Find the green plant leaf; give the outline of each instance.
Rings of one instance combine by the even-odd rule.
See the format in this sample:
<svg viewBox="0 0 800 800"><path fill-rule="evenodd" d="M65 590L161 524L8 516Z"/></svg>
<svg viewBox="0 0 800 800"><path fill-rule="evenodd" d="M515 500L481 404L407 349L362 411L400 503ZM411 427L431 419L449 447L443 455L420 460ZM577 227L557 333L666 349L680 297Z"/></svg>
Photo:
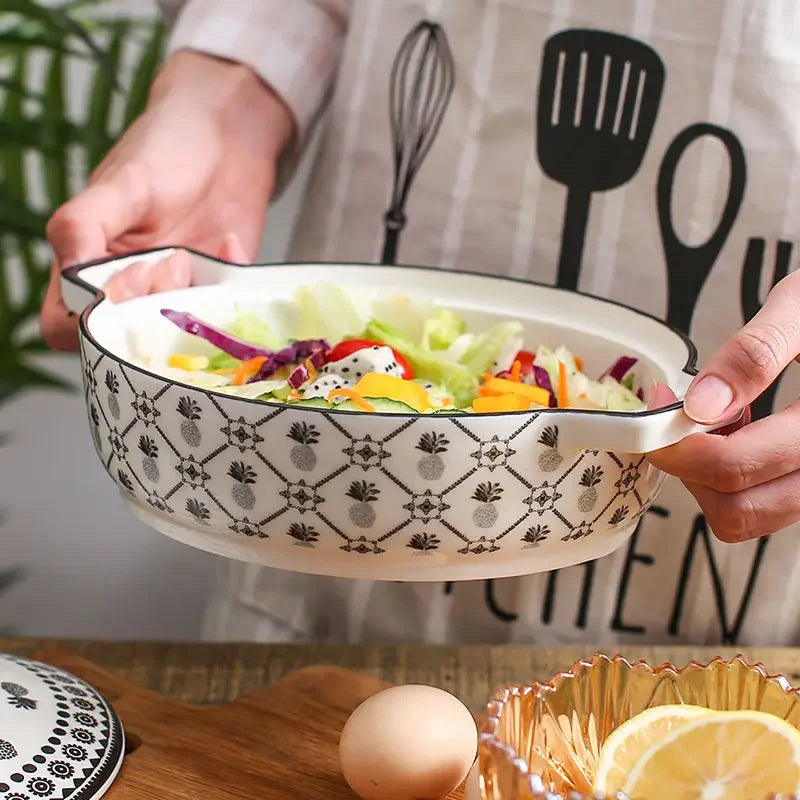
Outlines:
<svg viewBox="0 0 800 800"><path fill-rule="evenodd" d="M23 84L13 79L5 78L0 78L0 89L3 89L10 93L16 94L24 98L42 101L44 100L44 95L31 89Z"/></svg>
<svg viewBox="0 0 800 800"><path fill-rule="evenodd" d="M45 106L41 121L44 136L48 142L53 157L45 159L45 178L50 206L54 208L65 202L69 198L68 153L68 141L59 135L58 130L59 122L65 118L64 58L62 53L54 52L46 73L45 88Z"/></svg>
<svg viewBox="0 0 800 800"><path fill-rule="evenodd" d="M0 229L5 233L11 233L20 235L42 237L48 217L24 206L16 199L4 195L2 184L0 186Z"/></svg>
<svg viewBox="0 0 800 800"><path fill-rule="evenodd" d="M48 217L69 196L71 185L67 155L76 148L84 150L86 167L94 167L112 145L117 131L111 129L111 113L116 85L123 75L122 65L126 42L135 42L138 53L122 115L128 122L141 112L160 61L163 44L163 27L143 18L121 19L117 16L82 18L94 8L101 8L107 0L68 0L56 4L26 0L0 0L3 10L19 13L20 22L0 32L0 61L3 65L0 107L0 402L28 388L75 389L68 383L34 361L47 347L32 327L49 275L49 254L40 250ZM68 118L65 99L70 60L76 57L94 62L86 104L78 119ZM34 151L42 157L45 174L46 206L32 204L31 174L25 167L28 152ZM25 68L32 49L46 53L43 92L33 91ZM10 297L7 265L17 258L26 279L24 297ZM87 32L96 31L107 37L101 50Z"/></svg>
<svg viewBox="0 0 800 800"><path fill-rule="evenodd" d="M61 38L47 32L37 33L26 33L17 29L12 28L0 32L0 54L11 54L20 50L29 52L35 48L40 48L59 51L67 55L83 59L96 58L90 51L72 47Z"/></svg>

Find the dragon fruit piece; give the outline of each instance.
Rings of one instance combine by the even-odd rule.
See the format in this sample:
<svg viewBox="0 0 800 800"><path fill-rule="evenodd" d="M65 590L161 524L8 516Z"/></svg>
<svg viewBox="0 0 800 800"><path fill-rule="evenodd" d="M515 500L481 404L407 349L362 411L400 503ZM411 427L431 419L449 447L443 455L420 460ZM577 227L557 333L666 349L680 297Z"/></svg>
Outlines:
<svg viewBox="0 0 800 800"><path fill-rule="evenodd" d="M327 363L321 372L325 374L334 374L354 383L366 373L379 373L402 377L403 371L395 359L393 351L389 346L375 346L361 349L350 355L336 361Z"/></svg>
<svg viewBox="0 0 800 800"><path fill-rule="evenodd" d="M353 382L342 378L337 375L329 375L319 374L303 388L298 391L302 399L306 399L319 398L326 399L331 390L343 388L352 388Z"/></svg>

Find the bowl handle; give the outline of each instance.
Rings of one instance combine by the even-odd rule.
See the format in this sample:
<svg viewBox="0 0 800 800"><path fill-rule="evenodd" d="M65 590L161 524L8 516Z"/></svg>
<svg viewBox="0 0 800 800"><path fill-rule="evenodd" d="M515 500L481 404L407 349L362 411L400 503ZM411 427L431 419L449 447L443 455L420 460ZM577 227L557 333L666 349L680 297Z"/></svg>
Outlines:
<svg viewBox="0 0 800 800"><path fill-rule="evenodd" d="M115 274L134 263L140 262L155 263L165 259L179 251L185 251L192 261L192 285L204 285L220 283L234 275L236 270L242 266L221 261L184 247L163 247L156 249L130 253L123 256L103 259L69 267L61 273L61 283L62 295L69 310L79 314L90 304L104 296L103 289Z"/></svg>
<svg viewBox="0 0 800 800"><path fill-rule="evenodd" d="M702 425L689 418L684 411L683 400L679 400L663 408L627 414L607 413L602 425L595 424L595 412L569 412L584 418L586 425L580 424L576 418L576 424L565 427L561 441L565 451L595 449L609 452L648 453L676 444L694 433L711 432L728 426L740 420L745 411L714 425ZM673 385L673 390L679 398L684 397L695 375L684 373Z"/></svg>
<svg viewBox="0 0 800 800"><path fill-rule="evenodd" d="M115 274L134 262L157 262L172 254L176 248L163 248L155 250L85 263L67 268L61 274L61 284L62 296L67 307L71 311L79 314L94 301L103 296L103 289Z"/></svg>

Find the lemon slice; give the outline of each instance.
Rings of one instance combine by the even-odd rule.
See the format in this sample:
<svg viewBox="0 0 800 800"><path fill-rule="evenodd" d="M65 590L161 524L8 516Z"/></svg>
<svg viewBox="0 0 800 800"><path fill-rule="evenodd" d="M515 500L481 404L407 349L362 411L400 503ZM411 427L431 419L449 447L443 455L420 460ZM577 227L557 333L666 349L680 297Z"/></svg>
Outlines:
<svg viewBox="0 0 800 800"><path fill-rule="evenodd" d="M712 712L686 722L655 743L641 756L626 780L623 790L629 797L657 800L752 800L774 794L790 795L800 793L800 732L777 716L757 711Z"/></svg>
<svg viewBox="0 0 800 800"><path fill-rule="evenodd" d="M656 706L647 709L631 718L614 730L607 738L600 752L593 784L593 792L611 795L621 790L629 774L642 755L655 743L680 726L703 715L712 713L709 709L686 704Z"/></svg>

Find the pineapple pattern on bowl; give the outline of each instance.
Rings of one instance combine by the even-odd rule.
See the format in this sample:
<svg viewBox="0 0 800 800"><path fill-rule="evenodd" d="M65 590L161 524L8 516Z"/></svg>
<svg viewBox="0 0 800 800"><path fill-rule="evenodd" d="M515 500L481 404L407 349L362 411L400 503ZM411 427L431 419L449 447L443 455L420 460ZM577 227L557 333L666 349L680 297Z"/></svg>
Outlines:
<svg viewBox="0 0 800 800"><path fill-rule="evenodd" d="M501 483L487 482L485 483L480 483L476 488L472 496L473 500L477 501L479 505L474 510L472 516L474 524L480 528L491 528L497 522L499 514L497 504L502 499L503 489Z"/></svg>
<svg viewBox="0 0 800 800"><path fill-rule="evenodd" d="M540 454L538 460L538 465L541 470L545 472L551 472L557 470L564 460L559 451L558 446L559 431L556 425L545 427L538 441L544 448Z"/></svg>
<svg viewBox="0 0 800 800"><path fill-rule="evenodd" d="M234 482L231 494L235 503L241 508L247 510L252 510L255 505L256 499L254 491L252 487L256 480L256 474L253 469L242 461L233 461L228 470L228 474Z"/></svg>
<svg viewBox="0 0 800 800"><path fill-rule="evenodd" d="M597 486L601 483L603 472L602 468L596 466L592 466L587 468L583 471L580 483L583 488L578 499L578 507L581 512L588 513L594 508L597 502L598 496Z"/></svg>
<svg viewBox="0 0 800 800"><path fill-rule="evenodd" d="M120 417L120 408L118 399L119 387L119 383L114 373L110 369L106 371L105 380L105 384L109 392L107 398L109 410L112 417L118 420Z"/></svg>
<svg viewBox="0 0 800 800"><path fill-rule="evenodd" d="M445 467L444 455L447 451L448 441L444 434L440 434L435 433L423 433L420 437L416 448L426 454L418 462L417 466L418 474L424 479L430 481L437 481L441 479L444 473Z"/></svg>
<svg viewBox="0 0 800 800"><path fill-rule="evenodd" d="M139 437L138 447L143 455L142 462L142 471L149 481L153 483L158 483L160 479L160 474L158 464L158 455L159 449L156 443L150 436L143 435Z"/></svg>
<svg viewBox="0 0 800 800"><path fill-rule="evenodd" d="M351 483L346 495L357 502L349 508L349 517L353 524L360 528L370 528L376 523L376 513L372 505L379 499L380 491L374 483L362 479Z"/></svg>
<svg viewBox="0 0 800 800"><path fill-rule="evenodd" d="M291 450L290 457L292 464L300 470L306 472L313 471L316 466L317 458L314 448L320 441L320 435L316 426L306 422L295 422L290 426L287 436L295 443Z"/></svg>
<svg viewBox="0 0 800 800"><path fill-rule="evenodd" d="M434 580L522 574L564 566L608 553L627 538L659 486L659 475L640 455L591 451L565 452L561 445L561 420L547 413L481 419L450 416L361 415L275 406L229 397L168 381L113 360L83 338L84 387L92 439L106 469L133 510L150 525L183 541L229 557L309 572L393 580Z"/></svg>
<svg viewBox="0 0 800 800"><path fill-rule="evenodd" d="M179 398L176 409L183 419L180 423L180 431L183 441L191 447L199 447L202 441L202 437L198 423L200 419L200 405L189 397L183 396Z"/></svg>

